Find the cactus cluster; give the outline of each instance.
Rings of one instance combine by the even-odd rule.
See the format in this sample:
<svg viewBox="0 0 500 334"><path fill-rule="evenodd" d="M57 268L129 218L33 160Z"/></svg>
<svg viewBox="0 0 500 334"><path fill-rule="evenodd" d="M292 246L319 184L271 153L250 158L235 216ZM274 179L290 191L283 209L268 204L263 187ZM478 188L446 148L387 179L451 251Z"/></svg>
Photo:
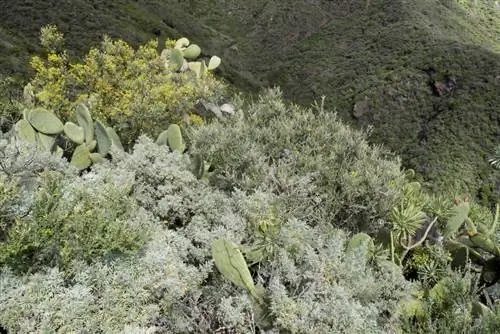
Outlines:
<svg viewBox="0 0 500 334"><path fill-rule="evenodd" d="M500 213L500 207L497 203L495 217L491 223L479 222L473 222L469 216L470 210L470 204L467 198L463 200L456 199L451 215L442 228L444 237L443 246L451 255L453 266L465 266L470 263L481 271L480 283L482 294L489 300L488 294L484 288L496 284L500 279L500 248L497 242L497 229ZM424 295L433 303L444 303L448 297L447 288L450 278L444 277L428 290L420 291L420 296L415 296L403 301L399 306L398 312L421 319L425 317L424 306ZM486 305L479 301L474 301L471 308L472 316L476 317L485 315L492 312L492 304ZM408 247L404 247L405 251L420 246L429 232L429 227L420 241Z"/></svg>
<svg viewBox="0 0 500 334"><path fill-rule="evenodd" d="M76 109L76 118L78 125L70 122L65 124L65 135L74 143L78 145L75 149L71 158L71 164L80 169L86 169L93 163L97 163L103 160L113 146L123 150L122 145L117 134L111 127L107 127L98 120L92 120L89 110L84 104L80 104Z"/></svg>
<svg viewBox="0 0 500 334"><path fill-rule="evenodd" d="M445 242L445 247L452 253L455 263L462 264L469 260L474 264L481 267L481 278L484 284L491 285L497 283L500 279L500 247L497 242L497 238L496 234L500 211L500 207L497 203L494 220L489 225L482 222L473 222L469 216L469 202L465 200L456 203L453 215L448 222L445 230L447 238Z"/></svg>
<svg viewBox="0 0 500 334"><path fill-rule="evenodd" d="M23 118L16 123L14 127L14 131L19 139L35 144L39 147L62 157L65 151L62 147L58 145L58 138L65 138L67 142L77 145L71 157L70 163L80 169L86 169L92 164L103 160L108 153L112 145L117 147L123 149L118 136L112 128L106 127L99 121L92 120L89 110L84 104L80 104L76 110L76 119L78 124L71 122L64 123L52 112L40 107L23 110ZM30 96L28 87L25 91L25 95Z"/></svg>
<svg viewBox="0 0 500 334"><path fill-rule="evenodd" d="M190 44L190 41L186 38L181 38L177 40L173 49L164 49L161 55L165 62L165 66L174 70L182 72L189 70L193 71L199 79L204 76L210 71L215 69L221 64L221 59L217 56L212 56L207 65L205 60L193 61L201 55L201 48L195 44Z"/></svg>

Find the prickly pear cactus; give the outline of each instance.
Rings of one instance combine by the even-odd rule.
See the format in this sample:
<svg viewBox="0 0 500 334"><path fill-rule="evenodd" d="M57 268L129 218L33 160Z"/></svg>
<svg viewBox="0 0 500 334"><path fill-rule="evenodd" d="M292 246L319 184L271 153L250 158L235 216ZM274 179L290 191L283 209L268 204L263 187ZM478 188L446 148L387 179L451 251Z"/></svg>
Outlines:
<svg viewBox="0 0 500 334"><path fill-rule="evenodd" d="M171 149L180 153L183 153L185 149L185 144L182 135L180 127L176 124L171 124L168 128L166 133L167 139L168 144Z"/></svg>
<svg viewBox="0 0 500 334"><path fill-rule="evenodd" d="M36 132L35 130L26 119L20 119L15 125L14 129L20 139L24 140L27 142L31 143L35 143L37 139L36 136Z"/></svg>
<svg viewBox="0 0 500 334"><path fill-rule="evenodd" d="M124 149L119 137L115 130L111 127L107 127L106 130L107 133L110 138L111 138L112 144L114 146L122 151L124 151Z"/></svg>
<svg viewBox="0 0 500 334"><path fill-rule="evenodd" d="M59 119L54 113L41 108L37 108L30 111L28 115L28 120L32 127L38 131L44 134L50 135L54 135L63 132L63 123Z"/></svg>
<svg viewBox="0 0 500 334"><path fill-rule="evenodd" d="M88 109L84 104L79 104L76 109L76 118L79 125L84 129L85 141L87 143L89 143L94 140L94 127L92 118Z"/></svg>
<svg viewBox="0 0 500 334"><path fill-rule="evenodd" d="M167 130L161 132L156 141L156 144L159 145L168 145L167 132Z"/></svg>
<svg viewBox="0 0 500 334"><path fill-rule="evenodd" d="M24 104L28 106L29 107L34 107L35 105L35 97L33 89L33 87L30 82L24 87L23 92Z"/></svg>
<svg viewBox="0 0 500 334"><path fill-rule="evenodd" d="M189 59L195 59L199 57L201 53L201 50L199 46L195 44L192 44L186 48L183 52L183 54L184 58Z"/></svg>
<svg viewBox="0 0 500 334"><path fill-rule="evenodd" d="M51 136L38 132L37 135L37 141L45 150L50 151L52 152L55 148L55 136Z"/></svg>
<svg viewBox="0 0 500 334"><path fill-rule="evenodd" d="M84 143L85 137L85 136L83 127L81 127L71 122L67 122L64 126L64 134L73 142L79 145Z"/></svg>
<svg viewBox="0 0 500 334"><path fill-rule="evenodd" d="M255 299L260 299L260 297L256 290L255 286L246 262L241 252L238 248L236 244L228 240L222 239L216 239L212 246L212 255L217 268L222 275L236 285L246 289Z"/></svg>
<svg viewBox="0 0 500 334"><path fill-rule="evenodd" d="M97 143L97 149L99 154L104 157L107 153L108 154L112 144L112 140L109 136L104 125L99 121L98 120L93 124L95 124L95 128L94 130L95 136Z"/></svg>
<svg viewBox="0 0 500 334"><path fill-rule="evenodd" d="M221 63L221 58L217 56L212 56L209 62L207 69L209 70L213 70L217 68Z"/></svg>
<svg viewBox="0 0 500 334"><path fill-rule="evenodd" d="M187 47L190 43L190 42L187 38L183 37L179 39L178 39L175 44L175 49L177 49L181 50Z"/></svg>
<svg viewBox="0 0 500 334"><path fill-rule="evenodd" d="M89 149L86 144L82 144L78 146L77 146L72 156L70 163L77 168L82 170L88 168L92 163L91 157L91 153Z"/></svg>
<svg viewBox="0 0 500 334"><path fill-rule="evenodd" d="M184 60L183 53L181 50L175 49L171 51L170 56L170 65L174 71L180 71L184 64Z"/></svg>

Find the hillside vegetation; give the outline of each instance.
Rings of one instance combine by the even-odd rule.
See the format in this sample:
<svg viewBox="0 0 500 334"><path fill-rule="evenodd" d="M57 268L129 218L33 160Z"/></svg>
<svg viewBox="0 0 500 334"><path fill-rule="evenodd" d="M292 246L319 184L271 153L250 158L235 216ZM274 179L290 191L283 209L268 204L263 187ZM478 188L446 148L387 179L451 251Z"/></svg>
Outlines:
<svg viewBox="0 0 500 334"><path fill-rule="evenodd" d="M499 9L494 1L282 1L120 1L5 2L0 23L0 332L15 333L453 333L500 333L500 171L499 67Z"/></svg>
<svg viewBox="0 0 500 334"><path fill-rule="evenodd" d="M261 87L277 85L282 87L286 98L306 105L326 94L326 105L335 109L348 123L372 127L371 141L384 144L402 156L404 165L415 170L423 183L432 190L466 192L491 206L500 198L500 176L489 169L487 162L500 138L499 100L500 74L500 8L496 1L435 0L415 1L287 1L273 2L256 0L250 1L121 1L96 1L57 2L57 12L50 1L27 1L5 2L1 20L0 41L5 45L0 62L3 73L25 72L27 53L37 51L36 35L41 24L56 23L66 35L69 50L80 56L104 34L122 38L135 45L157 35L161 41L166 37L192 36L208 54L218 54L227 60L221 68L222 75L231 83L248 92L257 92Z"/></svg>

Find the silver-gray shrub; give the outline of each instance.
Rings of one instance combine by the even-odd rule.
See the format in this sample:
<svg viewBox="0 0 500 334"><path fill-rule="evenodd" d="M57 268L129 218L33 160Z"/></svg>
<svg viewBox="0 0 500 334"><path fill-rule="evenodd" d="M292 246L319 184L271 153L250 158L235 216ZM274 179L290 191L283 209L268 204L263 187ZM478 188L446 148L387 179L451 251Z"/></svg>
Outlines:
<svg viewBox="0 0 500 334"><path fill-rule="evenodd" d="M257 101L237 112L236 116L200 127L193 127L188 133L192 152L201 154L214 166L217 176L214 183L227 189L238 188L247 191L261 190L279 195L280 204L287 209L290 215L314 223L321 221L328 222L337 227L344 227L354 231L361 229L373 232L380 228L400 193L398 189L402 179L400 162L379 147L368 145L366 132L354 130L339 120L334 112L324 110L319 107L315 110L284 103L279 89L273 89L262 94Z"/></svg>
<svg viewBox="0 0 500 334"><path fill-rule="evenodd" d="M136 202L137 212L129 223L142 228L151 238L138 254L87 264L75 260L68 270L71 276L57 268L48 268L33 274L17 275L5 266L0 275L0 325L16 333L41 332L119 333L124 331L132 333L162 332L181 333L207 333L225 327L240 333L254 333L256 318L251 300L246 292L232 284L219 274L212 262L210 248L216 237L228 238L247 249L258 245L253 222L269 215L280 196L265 188L252 192L237 190L226 192L215 189L190 173L191 163L188 156L169 152L167 148L158 146L150 139L141 137L131 154L115 152L113 161L95 166L92 172L81 177L75 175L72 191L82 188L118 186ZM270 256L250 268L256 282L264 286L269 298L269 311L274 324L269 333L286 332L306 333L312 331L330 333L360 332L373 333L386 331L390 323L385 316L411 288L399 271L376 269L361 257L345 253L346 235L322 220L314 226L301 219L285 217L279 209L277 218L280 222L279 232L269 241ZM295 203L287 200L283 205Z"/></svg>

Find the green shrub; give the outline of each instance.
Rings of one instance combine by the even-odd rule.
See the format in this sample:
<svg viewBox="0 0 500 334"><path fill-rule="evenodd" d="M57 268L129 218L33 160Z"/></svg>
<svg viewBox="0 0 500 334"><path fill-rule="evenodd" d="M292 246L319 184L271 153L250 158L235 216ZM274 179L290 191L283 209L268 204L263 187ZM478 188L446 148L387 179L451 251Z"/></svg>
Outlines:
<svg viewBox="0 0 500 334"><path fill-rule="evenodd" d="M127 189L104 179L95 180L88 175L86 179L80 179L75 173L66 175L57 171L50 171L45 165L46 171L33 175L31 181L20 185L24 201L18 201L9 209L18 210L10 215L15 217L1 229L5 237L0 242L0 263L22 271L29 270L36 270L42 266L58 266L65 267L75 260L91 262L103 257L117 254L128 253L137 249L143 244L147 236L141 227L141 222L137 221L137 208L131 198L127 196Z"/></svg>
<svg viewBox="0 0 500 334"><path fill-rule="evenodd" d="M180 122L194 112L195 105L200 98L216 100L225 93L226 87L209 73L199 79L192 71L178 72L166 66L158 51L158 43L152 40L135 50L122 40L115 40L105 37L101 45L90 50L82 62L72 62L66 51L57 53L49 52L46 59L34 56L31 63L36 75L31 81L38 105L54 111L64 122L72 119L77 103L88 102L93 116L114 128L122 137L123 142L128 146L142 133L147 133L155 137L172 122ZM48 36L52 36L57 32L42 34L42 44L52 45L54 41L47 40ZM166 47L171 49L174 41L166 41Z"/></svg>
<svg viewBox="0 0 500 334"><path fill-rule="evenodd" d="M474 290L476 288L474 276L469 273L459 273L449 270L447 275L423 296L419 297L419 311L415 314L416 307L410 307L406 310L412 310L410 313L402 317L402 329L406 333L496 333L500 327L500 318L498 312L498 306L493 306L494 311L488 311L484 314L476 307L479 299Z"/></svg>
<svg viewBox="0 0 500 334"><path fill-rule="evenodd" d="M218 122L188 131L192 152L201 154L214 166L219 187L223 184L248 191L260 189L279 195L280 205L286 207L290 215L302 219L306 219L312 223L321 221L352 230L364 229L373 232L380 228L400 193L400 186L403 179L398 159L389 156L385 150L368 145L365 133L353 130L337 119L335 113L318 108L314 110L285 104L278 89L270 90L227 122Z"/></svg>
<svg viewBox="0 0 500 334"><path fill-rule="evenodd" d="M16 274L5 266L0 275L0 324L12 332L21 333L36 331L81 331L115 333L127 330L181 333L204 333L217 331L224 327L239 333L247 333L256 331L258 315L246 291L227 280L216 270L211 257L212 240L223 237L231 240L246 250L262 246L262 239L256 236L255 227L264 220L274 218L280 227L267 239L274 250L249 269L253 278L265 291L271 330L282 332L324 332L334 327L339 332L356 332L385 333L391 325L386 316L412 288L398 269L388 265L373 264L355 252L346 252L346 234L321 221L315 228L298 219L285 217L281 208L273 209L278 198L275 194L258 190L251 193L236 190L228 193L215 189L192 175L190 158L155 144L151 139L140 137L131 154L116 154L112 162L95 165L90 173L65 179L52 192L62 194L53 215L68 214L70 218L76 203L82 203L78 224L85 224L85 211L96 211L111 219L116 218L126 225L139 226L150 238L139 253L89 262L70 261L64 269L44 269L32 274ZM119 216L130 201L136 201L138 215L127 219L127 215ZM75 189L79 189L91 199L81 202ZM113 186L123 190L121 199L114 196ZM115 236L103 245L113 245L121 236ZM49 193L49 187L42 186L37 194ZM77 247L73 258L84 258Z"/></svg>

